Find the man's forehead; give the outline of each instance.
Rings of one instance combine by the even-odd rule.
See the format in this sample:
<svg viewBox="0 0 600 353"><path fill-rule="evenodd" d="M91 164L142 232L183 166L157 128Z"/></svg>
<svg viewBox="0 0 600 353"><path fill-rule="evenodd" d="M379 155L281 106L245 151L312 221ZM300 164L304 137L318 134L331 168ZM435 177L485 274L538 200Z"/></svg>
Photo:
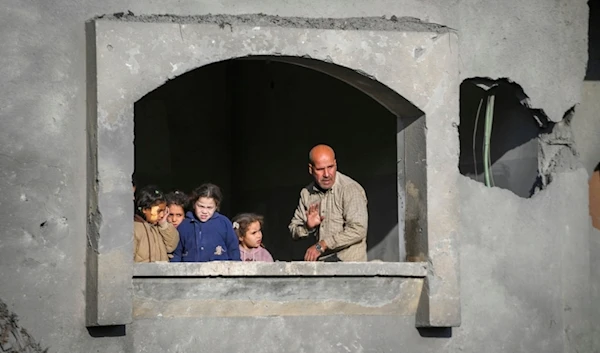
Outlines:
<svg viewBox="0 0 600 353"><path fill-rule="evenodd" d="M335 159L325 158L321 158L323 159L315 160L314 163L315 168L323 168L331 166L333 166L336 164L336 160Z"/></svg>

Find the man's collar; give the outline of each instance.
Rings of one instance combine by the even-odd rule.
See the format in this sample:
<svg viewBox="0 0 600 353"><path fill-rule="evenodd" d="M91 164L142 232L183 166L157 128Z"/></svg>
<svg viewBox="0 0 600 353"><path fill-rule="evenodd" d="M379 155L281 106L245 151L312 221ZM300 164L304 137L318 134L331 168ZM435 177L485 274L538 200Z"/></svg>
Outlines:
<svg viewBox="0 0 600 353"><path fill-rule="evenodd" d="M319 185L315 182L313 182L312 185L312 190L318 193L325 193L332 189L333 189L333 187L327 190L325 190L318 186ZM335 184L334 185L335 187Z"/></svg>

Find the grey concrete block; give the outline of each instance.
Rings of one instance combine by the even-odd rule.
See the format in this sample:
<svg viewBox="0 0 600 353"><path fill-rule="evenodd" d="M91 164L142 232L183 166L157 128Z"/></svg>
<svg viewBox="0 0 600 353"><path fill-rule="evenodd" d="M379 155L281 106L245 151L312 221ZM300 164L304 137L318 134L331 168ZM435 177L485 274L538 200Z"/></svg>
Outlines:
<svg viewBox="0 0 600 353"><path fill-rule="evenodd" d="M95 24L92 22L87 24L87 72L88 116L87 122L88 144L88 157L87 204L88 208L87 237L86 316L86 325L91 326L120 325L130 323L132 319L132 304L131 300L133 253L132 239L133 227L133 207L131 195L131 176L133 169L133 152L131 146L126 146L128 142L113 134L115 130L127 131L128 136L133 134L133 120L115 123L107 117L102 96L105 91L113 90L110 83L104 80L106 73L103 66L97 67L103 60L97 60L96 35Z"/></svg>
<svg viewBox="0 0 600 353"><path fill-rule="evenodd" d="M134 318L138 320L170 318L293 316L313 316L336 315L352 316L361 315L388 316L414 316L418 305L423 278L386 277L330 278L316 277L299 279L291 277L269 278L200 278L178 277L176 278L135 278L134 283Z"/></svg>
<svg viewBox="0 0 600 353"><path fill-rule="evenodd" d="M133 273L134 277L238 277L242 276L257 277L333 277L337 276L354 277L371 277L375 276L394 277L425 277L427 273L427 263L389 262L348 263L302 262L277 262L273 263L259 262L211 262L209 263L145 263L135 264Z"/></svg>
<svg viewBox="0 0 600 353"><path fill-rule="evenodd" d="M215 352L232 352L241 350L256 352L324 352L328 353L351 352L390 352L403 351L436 352L452 350L453 346L448 347L448 339L434 339L422 337L414 327L414 319L409 316L372 316L366 315L356 316L325 315L308 317L296 316L230 317L188 317L145 319L136 320L130 330L136 343L134 352L152 353L157 352L197 352L206 347ZM235 332L244 332L244 334L231 334Z"/></svg>

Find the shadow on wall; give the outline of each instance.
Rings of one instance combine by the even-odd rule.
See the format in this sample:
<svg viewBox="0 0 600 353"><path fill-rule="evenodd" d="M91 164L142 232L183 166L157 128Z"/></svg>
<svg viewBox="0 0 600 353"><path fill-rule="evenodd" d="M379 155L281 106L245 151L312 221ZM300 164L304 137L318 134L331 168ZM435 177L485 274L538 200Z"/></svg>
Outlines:
<svg viewBox="0 0 600 353"><path fill-rule="evenodd" d="M453 328L450 327L446 328L419 328L417 329L421 337L432 338L451 338L452 336L452 329Z"/></svg>
<svg viewBox="0 0 600 353"><path fill-rule="evenodd" d="M224 197L221 212L230 217L241 212L256 212L265 215L264 243L276 260L302 260L306 249L315 242L315 238L292 242L287 226L297 205L301 188L310 182L307 165L309 148L319 143L327 143L335 149L340 172L348 175L363 185L369 199L369 214L368 255L370 260L399 261L399 238L397 186L397 117L376 101L348 84L317 71L286 63L264 60L238 60L234 59L208 65L189 72L152 91L135 104L135 173L140 185L154 183L166 190L175 188L188 192L203 182L212 182L222 187Z"/></svg>
<svg viewBox="0 0 600 353"><path fill-rule="evenodd" d="M488 103L487 97L494 97L493 110L490 105L491 113L489 147L490 185L509 190L521 197L531 197L538 180L538 136L548 125L548 121L543 112L527 107L527 97L519 85L506 79L494 80L482 78L474 78L463 81L460 88L460 124L459 128L460 146L459 173L484 183L484 156L486 140L486 110Z"/></svg>
<svg viewBox="0 0 600 353"><path fill-rule="evenodd" d="M121 337L126 336L126 325L113 325L111 326L105 326L87 327L88 332L90 336L95 338L108 337Z"/></svg>

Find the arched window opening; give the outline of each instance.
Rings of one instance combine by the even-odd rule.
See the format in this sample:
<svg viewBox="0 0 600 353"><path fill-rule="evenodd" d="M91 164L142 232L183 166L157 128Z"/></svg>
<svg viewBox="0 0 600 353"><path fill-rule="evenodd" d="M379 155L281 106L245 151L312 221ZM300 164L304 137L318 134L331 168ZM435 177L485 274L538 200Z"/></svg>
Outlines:
<svg viewBox="0 0 600 353"><path fill-rule="evenodd" d="M240 212L256 212L265 216L264 243L276 259L286 261L302 260L307 247L314 243L314 238L292 241L287 228L297 203L300 189L311 181L307 171L307 155L310 148L319 143L329 144L335 149L339 170L358 181L365 189L369 200L368 260L404 261L403 217L399 215L399 196L398 146L398 117L373 98L347 83L328 74L299 65L317 60L293 58L291 63L264 57L224 60L198 68L167 82L135 103L135 176L138 184L156 184L165 190L178 189L188 192L203 182L211 182L221 186L225 196L221 211L230 218ZM337 69L347 69L321 62Z"/></svg>

